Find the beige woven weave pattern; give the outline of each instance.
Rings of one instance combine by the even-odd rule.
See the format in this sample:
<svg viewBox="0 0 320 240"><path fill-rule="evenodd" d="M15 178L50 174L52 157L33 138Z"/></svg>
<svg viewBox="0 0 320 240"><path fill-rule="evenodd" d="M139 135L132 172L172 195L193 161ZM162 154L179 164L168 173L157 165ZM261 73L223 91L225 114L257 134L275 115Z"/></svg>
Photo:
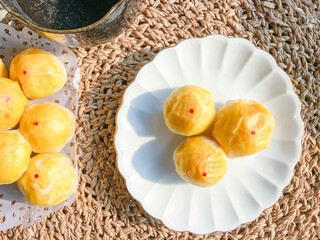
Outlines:
<svg viewBox="0 0 320 240"><path fill-rule="evenodd" d="M89 49L78 49L74 50L78 58L78 62L81 67L82 79L80 86L80 97L77 136L80 183L75 203L49 216L42 222L25 229L18 227L0 233L0 239L146 239L150 238L163 239L320 239L320 170L319 166L320 156L320 108L319 104L320 86L320 1L312 0L277 0L273 1L245 0L143 0L144 4L136 21L123 35L112 42ZM116 166L116 157L114 148L115 116L124 91L134 79L139 69L151 60L162 49L173 46L186 38L201 37L211 34L220 34L249 39L255 46L272 54L278 64L292 79L295 91L299 95L303 108L302 116L306 127L306 132L303 142L303 154L295 169L295 174L290 184L285 188L279 201L272 207L264 211L261 216L251 223L241 225L232 233L217 232L209 235L201 236L183 232L174 232L146 213L139 203L133 199L127 191L125 183ZM11 21L8 16L4 21Z"/></svg>

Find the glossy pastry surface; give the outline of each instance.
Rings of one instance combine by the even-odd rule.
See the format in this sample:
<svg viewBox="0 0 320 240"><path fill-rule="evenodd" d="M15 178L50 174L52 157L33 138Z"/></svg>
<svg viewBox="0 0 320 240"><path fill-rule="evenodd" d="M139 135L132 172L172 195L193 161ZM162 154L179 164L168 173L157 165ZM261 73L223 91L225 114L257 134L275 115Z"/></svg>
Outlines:
<svg viewBox="0 0 320 240"><path fill-rule="evenodd" d="M202 187L209 187L217 183L224 175L227 169L228 164L226 155L219 145L212 140L206 137L202 136L193 136L186 139L181 143L178 146L175 150L174 155L174 160L177 173L185 180L190 183L197 186Z"/></svg>
<svg viewBox="0 0 320 240"><path fill-rule="evenodd" d="M217 140L224 150L229 158L233 158L246 156L254 154L268 147L270 143L275 123L274 118L270 111L261 104L252 100L238 100L236 101L229 101L221 108L217 114L213 127L212 135Z"/></svg>
<svg viewBox="0 0 320 240"><path fill-rule="evenodd" d="M171 131L177 134L188 136L199 134L205 131L212 123L214 119L215 115L215 107L213 98L210 92L200 87L190 85L179 88L172 92L170 96L166 100L163 106L163 113L166 124Z"/></svg>
<svg viewBox="0 0 320 240"><path fill-rule="evenodd" d="M10 129L16 126L20 121L23 114L25 108L29 100L24 96L18 83L7 78L0 78L0 131Z"/></svg>
<svg viewBox="0 0 320 240"><path fill-rule="evenodd" d="M72 112L66 108L59 105L55 103L49 102L42 103L29 103L26 108L20 124L20 130L23 136L29 141L32 146L34 152L39 153L45 153L60 152L67 142L70 140L74 133L75 129L75 118Z"/></svg>
<svg viewBox="0 0 320 240"><path fill-rule="evenodd" d="M24 173L27 169L30 159L30 155L32 150L31 146L23 136L19 132L15 130L5 131L0 132L0 185L5 184L10 184L18 180Z"/></svg>
<svg viewBox="0 0 320 240"><path fill-rule="evenodd" d="M15 81L19 82L25 95L31 99L38 99L47 97L58 91L63 87L67 80L67 73L65 68L62 62L53 54L51 52L40 49L34 48L30 48L23 51L13 58L10 67L10 78Z"/></svg>
<svg viewBox="0 0 320 240"><path fill-rule="evenodd" d="M29 166L26 172L18 182L18 186L21 192L24 194L26 201L36 205L45 206L51 206L56 205L66 200L76 191L77 185L77 172L70 159L59 153L55 153L51 154L39 154L31 158Z"/></svg>

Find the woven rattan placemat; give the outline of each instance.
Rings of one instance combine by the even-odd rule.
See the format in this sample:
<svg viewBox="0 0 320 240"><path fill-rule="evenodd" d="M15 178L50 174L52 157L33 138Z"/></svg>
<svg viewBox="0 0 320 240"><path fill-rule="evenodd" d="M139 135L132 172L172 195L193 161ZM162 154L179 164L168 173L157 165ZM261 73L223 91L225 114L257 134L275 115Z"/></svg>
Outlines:
<svg viewBox="0 0 320 240"><path fill-rule="evenodd" d="M48 216L44 221L26 229L18 227L0 233L0 239L146 239L150 238L163 239L320 239L320 171L319 164L320 158L319 141L320 129L320 108L319 104L320 86L320 1L302 0L277 0L273 1L245 0L189 0L143 0L144 4L136 21L123 35L111 43L88 49L75 49L82 71L77 134L80 182L78 193L74 204ZM174 232L147 214L138 202L133 199L127 191L125 183L116 166L116 157L114 147L115 115L125 89L134 79L139 69L151 60L161 49L173 46L184 39L217 34L247 38L260 48L272 54L281 68L287 72L292 79L295 91L299 95L303 108L302 116L306 127L306 132L303 142L303 154L295 169L295 174L290 184L285 188L279 201L272 207L264 211L261 216L251 223L239 226L233 233L224 233L218 232L208 235L200 236L184 232Z"/></svg>

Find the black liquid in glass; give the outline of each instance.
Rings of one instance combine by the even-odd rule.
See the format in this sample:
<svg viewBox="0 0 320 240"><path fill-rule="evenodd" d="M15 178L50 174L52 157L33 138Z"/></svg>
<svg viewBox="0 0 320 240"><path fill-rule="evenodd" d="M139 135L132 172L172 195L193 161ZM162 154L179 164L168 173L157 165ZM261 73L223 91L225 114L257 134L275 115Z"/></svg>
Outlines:
<svg viewBox="0 0 320 240"><path fill-rule="evenodd" d="M20 8L30 20L44 27L52 29L61 30L74 29L84 27L89 25L99 20L105 16L108 12L119 0L35 0L31 1L21 0L16 0L16 1Z"/></svg>

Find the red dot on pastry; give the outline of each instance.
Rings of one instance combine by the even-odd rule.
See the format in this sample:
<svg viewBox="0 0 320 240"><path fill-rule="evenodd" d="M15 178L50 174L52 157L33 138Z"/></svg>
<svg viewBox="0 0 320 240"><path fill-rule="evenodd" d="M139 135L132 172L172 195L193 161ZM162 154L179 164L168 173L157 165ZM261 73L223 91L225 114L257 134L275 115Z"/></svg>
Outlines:
<svg viewBox="0 0 320 240"><path fill-rule="evenodd" d="M37 174L35 174L34 177L37 178L40 176Z"/></svg>
<svg viewBox="0 0 320 240"><path fill-rule="evenodd" d="M189 111L190 113L194 113L194 109L190 109Z"/></svg>
<svg viewBox="0 0 320 240"><path fill-rule="evenodd" d="M26 73L27 75L27 71L23 71L24 76Z"/></svg>
<svg viewBox="0 0 320 240"><path fill-rule="evenodd" d="M207 175L207 173L203 173L202 176L206 177Z"/></svg>
<svg viewBox="0 0 320 240"><path fill-rule="evenodd" d="M34 126L38 125L38 122L33 122L33 125L36 125Z"/></svg>
<svg viewBox="0 0 320 240"><path fill-rule="evenodd" d="M10 102L11 100L11 98L10 97L6 97L5 101L6 99L6 102Z"/></svg>
<svg viewBox="0 0 320 240"><path fill-rule="evenodd" d="M255 135L255 131L251 131L251 135Z"/></svg>

